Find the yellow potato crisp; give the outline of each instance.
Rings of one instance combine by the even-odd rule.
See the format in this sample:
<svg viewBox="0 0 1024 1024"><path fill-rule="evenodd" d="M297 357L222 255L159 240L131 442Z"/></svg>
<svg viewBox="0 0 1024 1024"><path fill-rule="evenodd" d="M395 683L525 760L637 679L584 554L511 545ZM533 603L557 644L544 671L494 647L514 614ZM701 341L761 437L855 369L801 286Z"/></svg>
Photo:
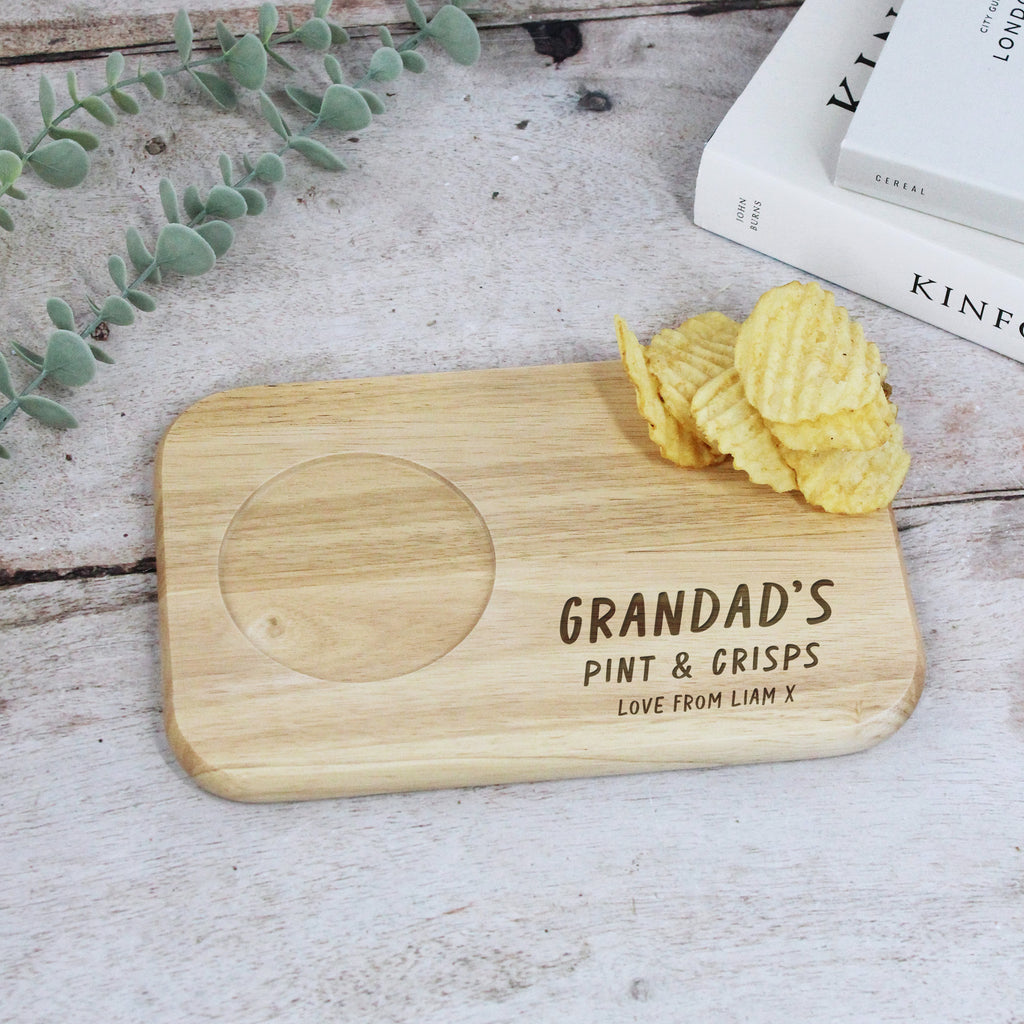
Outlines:
<svg viewBox="0 0 1024 1024"><path fill-rule="evenodd" d="M885 444L867 451L836 451L816 453L783 450L783 455L794 469L799 487L808 502L829 512L849 514L867 513L889 505L905 479L911 458L904 448L902 427L895 423Z"/></svg>
<svg viewBox="0 0 1024 1024"><path fill-rule="evenodd" d="M736 337L739 327L738 323L724 314L716 311L709 311L690 318L675 328L667 328L659 332L651 339L650 352L652 358L661 353L701 356L722 367L732 364Z"/></svg>
<svg viewBox="0 0 1024 1024"><path fill-rule="evenodd" d="M617 316L616 324L620 353L637 393L637 403L663 456L683 466L704 467L727 457L753 481L781 492L799 490L808 503L831 513L865 514L889 505L904 482L910 464L879 349L864 337L863 329L819 284L794 282L764 293L742 325L714 310L657 333L646 350Z"/></svg>
<svg viewBox="0 0 1024 1024"><path fill-rule="evenodd" d="M886 374L875 345L865 340L861 326L850 319L845 309L836 306L833 294L812 283L793 282L762 294L747 320L741 325L736 342L735 361L748 399L766 420L790 423L815 419L821 415L861 408L872 399Z"/></svg>
<svg viewBox="0 0 1024 1024"><path fill-rule="evenodd" d="M836 450L869 450L886 442L896 419L896 408L887 398L881 386L873 399L861 408L822 415L815 419L791 423L768 421L768 425L780 443L787 448L812 452Z"/></svg>
<svg viewBox="0 0 1024 1024"><path fill-rule="evenodd" d="M651 440L656 444L664 458L685 468L700 468L721 460L721 456L710 448L701 438L692 424L682 423L671 414L660 397L657 383L648 366L646 350L620 317L615 318L618 345L623 364L635 388L638 409L648 423Z"/></svg>
<svg viewBox="0 0 1024 1024"><path fill-rule="evenodd" d="M689 403L700 386L734 363L734 346L739 324L723 314L712 311L691 318L677 328L660 331L652 338L648 351L648 363L659 385L659 391L665 403L676 418L685 423L694 422Z"/></svg>
<svg viewBox="0 0 1024 1024"><path fill-rule="evenodd" d="M719 450L732 456L735 467L744 471L754 483L766 485L779 492L795 490L798 484L793 469L782 457L775 439L757 410L747 401L736 368L731 367L701 387L692 400L694 419L702 435Z"/></svg>

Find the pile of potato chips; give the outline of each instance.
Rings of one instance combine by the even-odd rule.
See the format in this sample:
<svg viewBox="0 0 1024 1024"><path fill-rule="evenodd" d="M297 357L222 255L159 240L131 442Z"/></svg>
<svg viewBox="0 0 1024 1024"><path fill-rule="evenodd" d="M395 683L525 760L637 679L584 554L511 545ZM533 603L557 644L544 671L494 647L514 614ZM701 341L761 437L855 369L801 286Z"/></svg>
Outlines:
<svg viewBox="0 0 1024 1024"><path fill-rule="evenodd" d="M714 310L694 317L676 328L661 330L646 348L617 316L616 329L622 361L636 389L639 410L649 424L650 436L666 459L685 467L706 467L730 458L754 482L781 492L799 490L810 503L829 512L852 514L871 512L888 505L903 483L910 461L885 379L887 370L875 345L865 339L861 326L818 284L794 282L765 292L742 325Z"/></svg>

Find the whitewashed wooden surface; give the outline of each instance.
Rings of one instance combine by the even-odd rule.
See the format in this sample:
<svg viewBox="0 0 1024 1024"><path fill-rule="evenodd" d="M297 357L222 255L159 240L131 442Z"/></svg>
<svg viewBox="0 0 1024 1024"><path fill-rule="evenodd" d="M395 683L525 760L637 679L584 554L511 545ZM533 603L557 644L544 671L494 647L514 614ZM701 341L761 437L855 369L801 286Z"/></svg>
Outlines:
<svg viewBox="0 0 1024 1024"><path fill-rule="evenodd" d="M215 23L219 17L237 31L254 29L259 1L250 4L242 0L201 0L185 5L169 0L54 0L42 5L38 0L6 0L0 15L0 56L55 55L137 46L162 45L168 38L167 25L181 5L191 12L197 38L215 39ZM678 0L589 0L507 0L500 5L474 4L481 24L491 26L545 21L624 17L629 15L689 12L700 17L750 5L764 9L793 6L792 0ZM411 25L404 2L392 0L334 0L331 17L359 35L385 24L392 26ZM311 4L288 2L277 5L283 19L290 11L297 19L308 15Z"/></svg>
<svg viewBox="0 0 1024 1024"><path fill-rule="evenodd" d="M0 1022L505 1022L1017 1022L1024 1013L1024 644L1019 622L1024 596L1024 367L844 291L838 294L885 348L915 461L896 512L929 662L924 696L907 725L883 745L845 759L276 806L235 805L200 792L172 761L162 731L151 481L155 443L174 417L204 394L233 386L291 380L613 358L612 313L621 312L641 334L711 306L742 316L762 290L795 276L787 267L697 230L689 220L699 148L789 19L787 8L692 17L679 13L582 21L583 51L556 66L519 26L487 29L481 63L469 71L435 59L424 77L399 81L392 111L345 148L351 170L337 177L293 163L267 214L243 226L235 250L206 278L163 286L157 311L109 340L118 362L70 400L82 428L62 435L16 423L3 436L16 458L0 468ZM218 150L255 151L268 137L254 113L201 112L177 90L105 135L88 185L61 197L34 186L14 236L0 238L0 306L5 340L43 331L45 297L60 293L78 305L128 224L158 224L157 179L213 183ZM0 112L30 123L41 63L0 67ZM46 71L101 78L102 60L66 60ZM577 100L590 89L609 95L610 111L582 111ZM27 22L43 7L25 0L5 8ZM156 135L169 144L160 158L143 148Z"/></svg>

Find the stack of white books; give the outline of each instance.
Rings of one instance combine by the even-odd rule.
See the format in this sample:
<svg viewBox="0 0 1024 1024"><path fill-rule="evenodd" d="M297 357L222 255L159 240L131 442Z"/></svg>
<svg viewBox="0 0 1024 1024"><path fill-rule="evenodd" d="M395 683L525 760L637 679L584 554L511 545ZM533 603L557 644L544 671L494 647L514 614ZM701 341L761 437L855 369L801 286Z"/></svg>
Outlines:
<svg viewBox="0 0 1024 1024"><path fill-rule="evenodd" d="M1024 84L1024 0L834 0L805 0L785 32L706 145L696 182L695 223L832 283L854 291L1024 363L1024 137L1011 112Z"/></svg>

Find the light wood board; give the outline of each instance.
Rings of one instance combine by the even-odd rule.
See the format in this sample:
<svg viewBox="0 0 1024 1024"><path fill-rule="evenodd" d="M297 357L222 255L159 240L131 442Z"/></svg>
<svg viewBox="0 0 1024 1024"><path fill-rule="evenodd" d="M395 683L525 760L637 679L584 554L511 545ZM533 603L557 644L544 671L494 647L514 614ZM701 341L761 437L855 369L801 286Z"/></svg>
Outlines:
<svg viewBox="0 0 1024 1024"><path fill-rule="evenodd" d="M923 681L922 649L891 513L841 518L751 484L728 466L685 472L659 458L635 409L632 387L616 362L247 388L213 395L182 415L163 439L157 469L158 561L165 682L165 725L176 756L201 785L224 796L248 800L298 799L841 754L865 748L897 730L915 706Z"/></svg>

